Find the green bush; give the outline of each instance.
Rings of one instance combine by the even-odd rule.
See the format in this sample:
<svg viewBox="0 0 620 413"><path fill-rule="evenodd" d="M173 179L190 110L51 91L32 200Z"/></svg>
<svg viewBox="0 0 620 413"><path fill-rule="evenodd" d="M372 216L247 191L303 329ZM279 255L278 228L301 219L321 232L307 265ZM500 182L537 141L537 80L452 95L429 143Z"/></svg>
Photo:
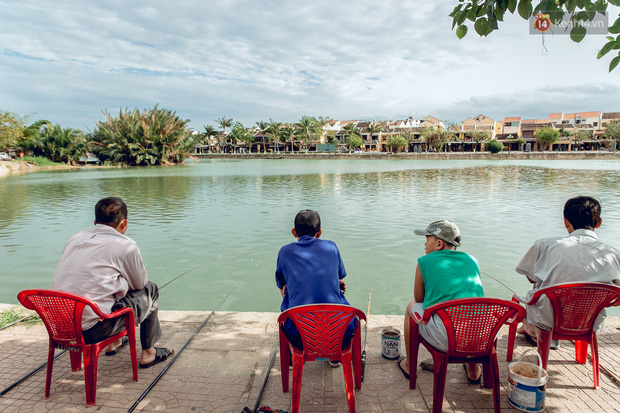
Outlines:
<svg viewBox="0 0 620 413"><path fill-rule="evenodd" d="M503 144L500 142L496 140L491 140L487 142L486 142L485 146L486 150L490 151L492 153L497 153L501 152L504 148Z"/></svg>
<svg viewBox="0 0 620 413"><path fill-rule="evenodd" d="M17 160L27 162L34 165L41 167L52 166L62 166L65 164L55 162L45 157L37 156L24 156L20 158L17 158Z"/></svg>

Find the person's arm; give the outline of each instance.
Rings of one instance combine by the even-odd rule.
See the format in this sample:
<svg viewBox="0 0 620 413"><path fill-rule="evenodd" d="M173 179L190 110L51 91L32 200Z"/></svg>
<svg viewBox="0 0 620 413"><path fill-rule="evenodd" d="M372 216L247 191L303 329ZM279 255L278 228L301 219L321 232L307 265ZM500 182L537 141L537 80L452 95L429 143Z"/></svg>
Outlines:
<svg viewBox="0 0 620 413"><path fill-rule="evenodd" d="M520 274L525 275L530 283L536 284L536 278L534 275L534 268L538 255L536 242L524 255L520 261L515 268L515 271Z"/></svg>
<svg viewBox="0 0 620 413"><path fill-rule="evenodd" d="M284 285L280 290L282 298L286 297L285 296L286 290L286 285Z"/></svg>
<svg viewBox="0 0 620 413"><path fill-rule="evenodd" d="M138 245L134 244L132 248L129 249L125 258L124 274L122 274L128 283L129 290L139 290L145 287L148 281L147 271L144 265Z"/></svg>
<svg viewBox="0 0 620 413"><path fill-rule="evenodd" d="M416 267L416 271L414 281L414 298L416 302L421 303L424 301L424 282L422 274L419 265Z"/></svg>

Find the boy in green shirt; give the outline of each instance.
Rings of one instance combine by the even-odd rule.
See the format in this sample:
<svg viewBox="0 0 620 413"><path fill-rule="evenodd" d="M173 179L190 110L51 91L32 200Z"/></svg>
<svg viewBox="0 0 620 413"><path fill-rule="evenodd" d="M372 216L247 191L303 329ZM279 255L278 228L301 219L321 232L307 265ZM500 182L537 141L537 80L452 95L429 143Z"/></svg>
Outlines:
<svg viewBox="0 0 620 413"><path fill-rule="evenodd" d="M417 235L426 236L425 249L425 256L419 257L414 280L414 298L407 307L404 322L404 330L406 353L410 355L409 330L409 320L412 311L417 313L422 317L425 309L435 304L454 299L472 297L482 297L483 293L478 262L473 256L455 249L460 246L460 229L450 221L444 220L432 222L425 230L418 229L413 232ZM438 316L434 315L427 325L419 325L419 333L435 348L442 351L448 351L447 335L444 325ZM480 383L481 367L474 362L466 364L468 380L472 383ZM399 367L407 379L409 378L409 359L403 357L398 360Z"/></svg>

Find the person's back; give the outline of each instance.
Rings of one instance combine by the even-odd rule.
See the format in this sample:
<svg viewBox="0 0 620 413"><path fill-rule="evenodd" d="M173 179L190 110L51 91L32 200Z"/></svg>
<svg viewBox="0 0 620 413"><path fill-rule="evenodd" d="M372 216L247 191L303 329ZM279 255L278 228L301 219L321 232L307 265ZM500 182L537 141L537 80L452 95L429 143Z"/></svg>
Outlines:
<svg viewBox="0 0 620 413"><path fill-rule="evenodd" d="M556 285L577 282L598 282L620 284L620 251L599 241L594 231L602 224L600 203L592 197L579 196L566 201L564 208L564 224L569 236L538 239L532 247L528 250L515 268L516 272L526 276L533 285L533 289L526 294L526 298L530 298L536 290ZM550 329L553 324L553 311L547 297L543 297L535 305L527 306L527 318L518 331L534 338L538 333L538 329ZM601 328L605 315L604 309L596 322L595 329Z"/></svg>

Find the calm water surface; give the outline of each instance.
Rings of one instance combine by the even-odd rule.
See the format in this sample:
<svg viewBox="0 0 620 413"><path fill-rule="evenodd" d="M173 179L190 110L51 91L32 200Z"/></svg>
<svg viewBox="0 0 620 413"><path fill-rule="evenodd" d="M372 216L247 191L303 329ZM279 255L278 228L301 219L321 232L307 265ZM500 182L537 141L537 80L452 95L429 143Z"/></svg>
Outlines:
<svg viewBox="0 0 620 413"><path fill-rule="evenodd" d="M295 213L308 207L321 212L324 238L334 240L341 250L347 273L347 297L353 306L366 310L369 290L373 290L371 314L400 314L412 296L415 260L424 253L424 239L413 234L412 230L439 219L451 219L460 226L463 238L461 249L479 258L481 270L499 278L511 288L524 294L530 284L513 270L522 255L537 237L564 235L561 209L566 199L579 193L598 197L603 203L603 225L597 232L601 240L620 248L620 161L492 161L280 160L206 161L178 167L167 167L49 171L0 179L0 302L16 303L16 294L24 288L49 287L64 245L73 234L92 225L94 203L104 196L120 196L129 204L129 236L138 241L151 279L161 285L197 265L196 269L165 287L160 300L162 309L211 310L238 282L239 286L221 310L254 311L278 311L281 299L273 278L277 253L281 245L294 241L290 231ZM485 295L508 298L512 293L492 279L483 275Z"/></svg>

